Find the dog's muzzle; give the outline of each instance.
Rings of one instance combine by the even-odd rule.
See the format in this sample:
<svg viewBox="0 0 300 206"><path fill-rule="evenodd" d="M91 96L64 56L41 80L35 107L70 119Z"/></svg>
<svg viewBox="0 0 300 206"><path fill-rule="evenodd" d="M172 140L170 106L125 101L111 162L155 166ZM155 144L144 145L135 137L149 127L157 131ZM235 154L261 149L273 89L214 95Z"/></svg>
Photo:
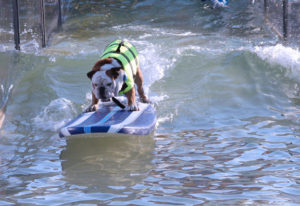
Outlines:
<svg viewBox="0 0 300 206"><path fill-rule="evenodd" d="M99 87L99 93L101 98L105 97L105 87Z"/></svg>
<svg viewBox="0 0 300 206"><path fill-rule="evenodd" d="M100 98L102 102L106 102L110 101L110 97L107 96L106 92L106 88L102 86L103 87L99 87L98 90L99 94L98 92Z"/></svg>

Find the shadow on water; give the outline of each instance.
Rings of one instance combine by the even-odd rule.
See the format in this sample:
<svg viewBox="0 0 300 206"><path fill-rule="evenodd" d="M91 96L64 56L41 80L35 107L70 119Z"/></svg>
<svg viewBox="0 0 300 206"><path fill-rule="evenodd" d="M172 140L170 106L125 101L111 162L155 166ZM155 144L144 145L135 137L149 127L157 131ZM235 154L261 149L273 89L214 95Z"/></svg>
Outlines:
<svg viewBox="0 0 300 206"><path fill-rule="evenodd" d="M105 189L110 186L114 188L114 186L130 187L143 179L151 169L153 165L152 164L154 145L154 140L152 136L109 136L101 138L80 138L68 139L66 149L62 151L60 158L62 161L62 167L63 173L68 183L92 188Z"/></svg>

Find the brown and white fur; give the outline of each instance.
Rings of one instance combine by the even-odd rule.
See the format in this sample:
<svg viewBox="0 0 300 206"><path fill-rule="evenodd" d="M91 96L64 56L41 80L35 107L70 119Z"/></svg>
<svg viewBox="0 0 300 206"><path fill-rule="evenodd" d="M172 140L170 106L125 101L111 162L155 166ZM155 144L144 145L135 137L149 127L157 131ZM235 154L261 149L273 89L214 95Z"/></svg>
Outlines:
<svg viewBox="0 0 300 206"><path fill-rule="evenodd" d="M112 97L117 95L123 84L123 78L125 74L124 70L116 59L110 58L105 58L107 59L102 59L96 62L91 71L87 73L88 78L92 79L92 90L93 88L92 97L92 102L90 106L86 110L86 112L94 111L98 109L98 105L99 99L104 102L109 100ZM143 85L143 75L140 68L138 66L136 75L134 80L137 87L138 93L140 97L141 102L150 103L144 92ZM135 111L139 109L136 103L136 94L135 87L134 87L124 94L128 101L128 109Z"/></svg>

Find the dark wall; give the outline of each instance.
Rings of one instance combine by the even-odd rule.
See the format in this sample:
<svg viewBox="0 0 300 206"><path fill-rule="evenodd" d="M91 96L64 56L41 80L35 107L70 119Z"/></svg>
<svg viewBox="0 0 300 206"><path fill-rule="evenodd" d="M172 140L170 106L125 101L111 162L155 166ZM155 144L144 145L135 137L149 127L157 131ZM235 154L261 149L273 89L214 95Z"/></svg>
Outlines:
<svg viewBox="0 0 300 206"><path fill-rule="evenodd" d="M285 38L290 41L295 41L300 42L300 1L298 0L293 0L295 1L289 0L264 0L265 6L265 15L267 23L269 23L272 28L281 38Z"/></svg>

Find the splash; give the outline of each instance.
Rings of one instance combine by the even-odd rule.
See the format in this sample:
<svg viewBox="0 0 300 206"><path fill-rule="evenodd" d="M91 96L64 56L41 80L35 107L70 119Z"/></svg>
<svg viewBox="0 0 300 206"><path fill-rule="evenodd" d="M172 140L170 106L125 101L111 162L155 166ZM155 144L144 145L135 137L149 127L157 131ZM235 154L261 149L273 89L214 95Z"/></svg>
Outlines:
<svg viewBox="0 0 300 206"><path fill-rule="evenodd" d="M228 4L228 0L211 0L212 4L213 2L214 7L226 7Z"/></svg>
<svg viewBox="0 0 300 206"><path fill-rule="evenodd" d="M36 127L45 131L53 131L55 132L69 121L76 116L76 110L70 100L64 98L61 98L51 101L49 105L45 107L41 113L33 119L33 123Z"/></svg>
<svg viewBox="0 0 300 206"><path fill-rule="evenodd" d="M174 66L176 59L171 57L169 58L165 55L164 50L161 45L157 45L152 43L147 42L149 41L133 40L127 40L133 43L138 49L141 69L144 75L144 88L147 95L149 94L149 91L152 84L161 79L165 76L165 72Z"/></svg>
<svg viewBox="0 0 300 206"><path fill-rule="evenodd" d="M290 47L286 47L280 44L273 46L262 47L258 47L258 46L254 48L254 52L261 58L266 61L267 61L271 64L279 65L290 70L293 77L300 79L300 52L298 49L294 49Z"/></svg>

